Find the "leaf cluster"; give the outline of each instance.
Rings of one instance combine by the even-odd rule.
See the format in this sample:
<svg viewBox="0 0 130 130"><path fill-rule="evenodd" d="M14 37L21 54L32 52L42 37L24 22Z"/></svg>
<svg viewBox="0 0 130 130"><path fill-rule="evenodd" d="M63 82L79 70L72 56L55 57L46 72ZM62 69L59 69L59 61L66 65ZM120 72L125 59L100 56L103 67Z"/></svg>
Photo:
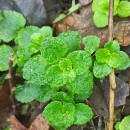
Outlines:
<svg viewBox="0 0 130 130"><path fill-rule="evenodd" d="M96 26L96 27L100 28L104 27L108 25L108 21L109 5L109 0L93 0L92 6L92 10L94 13L93 19L94 23ZM113 16L118 15L120 17L121 17L125 18L130 16L130 2L127 1L115 0L114 1Z"/></svg>

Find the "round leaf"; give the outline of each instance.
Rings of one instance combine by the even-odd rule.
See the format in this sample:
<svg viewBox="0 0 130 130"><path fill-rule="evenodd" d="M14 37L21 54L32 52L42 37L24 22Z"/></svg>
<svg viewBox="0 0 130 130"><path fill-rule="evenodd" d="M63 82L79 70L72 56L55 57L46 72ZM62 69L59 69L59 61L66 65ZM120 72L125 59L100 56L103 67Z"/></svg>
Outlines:
<svg viewBox="0 0 130 130"><path fill-rule="evenodd" d="M107 59L108 56L109 58L111 54L109 50L105 48L101 49L100 49L96 51L96 59L98 62L105 63Z"/></svg>
<svg viewBox="0 0 130 130"><path fill-rule="evenodd" d="M10 65L8 65L10 56L14 53L13 52L12 48L8 47L10 46L5 45L1 45L0 48L0 71L4 71L8 70L8 66Z"/></svg>
<svg viewBox="0 0 130 130"><path fill-rule="evenodd" d="M19 13L14 11L0 11L0 41L8 42L14 39L17 34L17 32L20 28L24 26L26 21L22 14Z"/></svg>
<svg viewBox="0 0 130 130"><path fill-rule="evenodd" d="M85 51L81 50L77 51L75 51L69 54L67 57L68 58L72 61L72 64L73 68L77 75L80 75L88 71L89 69L92 65L92 60L90 54Z"/></svg>
<svg viewBox="0 0 130 130"><path fill-rule="evenodd" d="M91 54L99 48L100 40L97 36L89 35L91 36L87 36L83 38L83 43L85 46L85 50L89 52L91 53L89 54Z"/></svg>
<svg viewBox="0 0 130 130"><path fill-rule="evenodd" d="M102 78L108 75L109 75L110 71L111 73L112 68L105 63L100 63L96 60L94 63L93 72L95 77L98 78Z"/></svg>
<svg viewBox="0 0 130 130"><path fill-rule="evenodd" d="M60 58L64 57L68 50L68 47L65 43L65 42L58 38L54 37L49 37L51 38L47 38L42 42L41 47L41 52L43 57L46 58L49 64L53 64L60 60Z"/></svg>
<svg viewBox="0 0 130 130"><path fill-rule="evenodd" d="M126 116L121 122L119 125L119 130L129 130L130 128L130 116Z"/></svg>
<svg viewBox="0 0 130 130"><path fill-rule="evenodd" d="M65 130L70 126L73 124L74 120L75 106L71 103L66 103L62 104L62 102L57 101L53 101L55 102L52 102L46 106L44 111L43 112L43 116L48 120L52 127L53 127L58 130Z"/></svg>
<svg viewBox="0 0 130 130"><path fill-rule="evenodd" d="M75 114L74 114L76 121L73 123L77 125L81 125L85 124L90 121L90 120L93 116L94 115L91 108L89 106L82 103L78 103L80 104L76 104L75 107Z"/></svg>

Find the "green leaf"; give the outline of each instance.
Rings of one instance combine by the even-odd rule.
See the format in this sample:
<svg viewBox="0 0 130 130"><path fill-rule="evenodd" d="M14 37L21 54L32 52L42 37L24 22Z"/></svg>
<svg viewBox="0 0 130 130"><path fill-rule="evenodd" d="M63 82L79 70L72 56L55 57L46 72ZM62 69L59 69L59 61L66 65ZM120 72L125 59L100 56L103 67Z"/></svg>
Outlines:
<svg viewBox="0 0 130 130"><path fill-rule="evenodd" d="M68 50L68 47L63 40L60 39L55 37L49 37L51 38L47 38L42 42L41 46L41 50L40 48L43 57L46 58L49 64L53 64L60 60L60 58L64 57Z"/></svg>
<svg viewBox="0 0 130 130"><path fill-rule="evenodd" d="M0 11L0 41L8 42L14 39L17 34L17 32L20 28L24 26L26 21L25 20L25 19L22 14L19 13L14 11Z"/></svg>
<svg viewBox="0 0 130 130"><path fill-rule="evenodd" d="M52 28L48 26L44 26L41 28L40 29L38 32L41 36L46 37L51 37L53 33Z"/></svg>
<svg viewBox="0 0 130 130"><path fill-rule="evenodd" d="M51 100L51 99L56 92L52 90L52 88L51 87L47 85L42 85L44 86L40 86L40 92L36 100L37 100L43 103L43 102L47 102L47 101Z"/></svg>
<svg viewBox="0 0 130 130"><path fill-rule="evenodd" d="M100 0L93 0L92 5L92 11L95 12L98 8L98 4Z"/></svg>
<svg viewBox="0 0 130 130"><path fill-rule="evenodd" d="M93 76L91 72L90 72L83 74L76 77L74 81L71 83L66 84L66 86L69 92L73 93L74 94L80 94L85 93L87 99L90 95L91 95L93 87Z"/></svg>
<svg viewBox="0 0 130 130"><path fill-rule="evenodd" d="M98 10L96 11L95 12L93 18L94 23L96 27L101 28L102 28L108 25L108 15L105 14L98 11Z"/></svg>
<svg viewBox="0 0 130 130"><path fill-rule="evenodd" d="M70 59L66 58L62 58L59 62L59 68L64 72L68 72L72 70L72 63Z"/></svg>
<svg viewBox="0 0 130 130"><path fill-rule="evenodd" d="M64 76L62 71L59 67L58 65L52 65L51 68L50 66L46 72L45 77L45 82L49 85L54 89L55 87L57 89L66 84L67 80L65 76Z"/></svg>
<svg viewBox="0 0 130 130"><path fill-rule="evenodd" d="M72 62L72 64L73 68L77 75L80 75L88 71L89 69L92 65L92 60L90 54L88 52L81 50L77 51L73 51L72 53L68 53L70 54L66 57L69 58Z"/></svg>
<svg viewBox="0 0 130 130"><path fill-rule="evenodd" d="M122 63L119 67L115 68L118 70L124 70L129 67L130 67L130 58L129 57L125 52L121 51L117 53L120 55L120 56L123 62Z"/></svg>
<svg viewBox="0 0 130 130"><path fill-rule="evenodd" d="M91 108L89 106L82 103L78 103L80 104L76 104L75 107L75 114L74 114L76 122L75 120L74 124L78 125L82 125L85 124L90 121L90 120L93 116L94 115Z"/></svg>
<svg viewBox="0 0 130 130"><path fill-rule="evenodd" d="M102 63L106 63L108 56L109 58L111 54L109 50L105 48L101 49L100 49L96 51L96 59L97 61Z"/></svg>
<svg viewBox="0 0 130 130"><path fill-rule="evenodd" d="M71 103L63 103L62 105L62 103L58 101L53 101L55 102L52 102L45 107L45 109L42 114L43 114L44 117L48 120L52 127L53 127L57 130L65 130L70 126L73 124L74 120L75 106Z"/></svg>
<svg viewBox="0 0 130 130"><path fill-rule="evenodd" d="M17 37L16 36L15 43L18 44L19 47L18 48L17 56L20 57L21 57L21 54L24 55L25 58L29 59L31 55L32 54L36 52L36 51L33 52L29 50L29 45L34 43L31 43L31 39L30 38L32 34L36 33L39 29L38 27L34 26L29 26L25 28L20 30Z"/></svg>
<svg viewBox="0 0 130 130"><path fill-rule="evenodd" d="M105 63L100 63L96 60L95 59L93 70L94 76L97 78L102 78L108 75L109 75L110 71L111 73L112 68Z"/></svg>
<svg viewBox="0 0 130 130"><path fill-rule="evenodd" d="M119 5L117 9L118 15L121 17L125 17L123 18L128 17L130 16L130 2L126 1L121 1L119 4Z"/></svg>
<svg viewBox="0 0 130 130"><path fill-rule="evenodd" d="M122 61L123 63L121 56L117 53L113 53L108 57L107 58L106 62L110 67L117 68L122 64Z"/></svg>
<svg viewBox="0 0 130 130"><path fill-rule="evenodd" d="M120 122L117 122L115 126L115 128L116 130L120 130L119 127Z"/></svg>
<svg viewBox="0 0 130 130"><path fill-rule="evenodd" d="M30 83L31 82L26 82L25 84L21 85L17 85L16 87L15 94L15 98L19 101L23 103L27 103L32 101L38 97L40 93L41 90L39 89L41 88L35 85Z"/></svg>
<svg viewBox="0 0 130 130"><path fill-rule="evenodd" d="M56 101L65 102L72 102L70 103L74 102L73 97L68 94L64 92L59 92L55 93L56 94L52 97L52 101Z"/></svg>
<svg viewBox="0 0 130 130"><path fill-rule="evenodd" d="M0 71L4 71L8 70L8 65L10 56L14 53L13 52L12 48L6 45L1 45L0 48Z"/></svg>
<svg viewBox="0 0 130 130"><path fill-rule="evenodd" d="M130 116L126 116L121 122L119 125L119 130L130 130Z"/></svg>
<svg viewBox="0 0 130 130"><path fill-rule="evenodd" d="M70 52L77 50L81 49L80 48L80 42L81 38L77 31L69 31L71 30L64 32L59 35L58 37L61 39L68 45L69 51Z"/></svg>
<svg viewBox="0 0 130 130"><path fill-rule="evenodd" d="M83 38L83 43L85 46L85 50L89 52L91 53L89 54L91 54L99 48L100 40L97 36L91 35L87 36Z"/></svg>
<svg viewBox="0 0 130 130"><path fill-rule="evenodd" d="M46 66L46 60L41 57L41 55L36 55L38 56L35 56L29 59L25 64L23 70L23 78L30 81L31 82L38 85L43 85L45 84L44 81Z"/></svg>
<svg viewBox="0 0 130 130"><path fill-rule="evenodd" d="M113 52L118 53L120 50L120 46L118 42L119 41L114 41L116 40L112 41L111 41L105 44L104 47L110 51L112 54Z"/></svg>

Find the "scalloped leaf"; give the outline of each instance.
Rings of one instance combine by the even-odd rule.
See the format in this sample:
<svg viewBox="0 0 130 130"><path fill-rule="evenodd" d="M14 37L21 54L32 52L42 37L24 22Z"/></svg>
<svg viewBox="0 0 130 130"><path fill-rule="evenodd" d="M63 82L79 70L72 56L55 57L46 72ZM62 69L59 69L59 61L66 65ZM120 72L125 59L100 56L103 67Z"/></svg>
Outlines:
<svg viewBox="0 0 130 130"><path fill-rule="evenodd" d="M119 67L115 68L118 70L124 70L129 67L130 67L130 58L129 57L125 52L121 51L117 53L120 55L120 56L123 62L122 63Z"/></svg>
<svg viewBox="0 0 130 130"><path fill-rule="evenodd" d="M111 67L116 68L120 66L123 62L121 56L117 53L113 53L108 57L107 58L106 63Z"/></svg>
<svg viewBox="0 0 130 130"><path fill-rule="evenodd" d="M25 25L26 21L22 14L19 13L14 11L0 11L0 41L8 42L14 39L17 34L17 31L22 27Z"/></svg>
<svg viewBox="0 0 130 130"><path fill-rule="evenodd" d="M68 46L69 50L69 52L75 51L80 49L80 43L81 37L78 33L77 31L69 31L71 30L67 31L59 34L61 35L57 36L64 41Z"/></svg>
<svg viewBox="0 0 130 130"><path fill-rule="evenodd" d="M90 54L88 52L81 50L77 51L75 51L70 53L67 57L68 58L72 61L72 64L73 68L77 75L80 75L88 71L89 69L92 65L92 60Z"/></svg>
<svg viewBox="0 0 130 130"><path fill-rule="evenodd" d="M13 52L12 48L6 45L1 45L0 48L0 60L1 58L0 63L0 71L4 71L8 70L8 64L10 56L14 53Z"/></svg>
<svg viewBox="0 0 130 130"><path fill-rule="evenodd" d="M95 56L96 54L96 59L97 61L102 63L106 63L107 59L108 56L109 58L111 54L109 50L105 48L97 50Z"/></svg>
<svg viewBox="0 0 130 130"><path fill-rule="evenodd" d="M90 72L83 74L76 77L74 81L71 83L66 84L66 89L67 87L68 91L74 94L79 94L79 95L83 93L85 93L87 99L90 95L91 95L93 87L93 76L91 72Z"/></svg>
<svg viewBox="0 0 130 130"><path fill-rule="evenodd" d="M23 68L23 78L30 81L31 82L38 85L43 85L45 84L44 80L46 68L46 60L41 57L41 55L36 55L38 56L35 56L29 59L25 64Z"/></svg>
<svg viewBox="0 0 130 130"><path fill-rule="evenodd" d="M67 80L67 79L64 75L62 71L59 67L58 65L52 65L51 68L50 66L46 72L45 77L45 82L49 85L54 89L54 88L57 89L66 84Z"/></svg>
<svg viewBox="0 0 130 130"><path fill-rule="evenodd" d="M80 104L76 104L75 107L75 112L74 117L75 115L75 120L74 124L78 125L82 125L85 124L90 121L91 118L92 120L93 115L94 115L91 108L89 106L82 103L78 103Z"/></svg>
<svg viewBox="0 0 130 130"><path fill-rule="evenodd" d="M46 102L50 100L52 100L50 99L54 96L52 95L55 95L56 92L52 90L52 88L51 87L47 85L42 85L44 86L40 86L40 88L41 92L39 94L37 99L35 100L39 100L37 101L44 103L42 102Z"/></svg>
<svg viewBox="0 0 130 130"><path fill-rule="evenodd" d="M112 41L111 41L105 44L104 47L110 51L111 53L115 53L113 52L118 53L120 50L120 46L118 42L119 41L114 41L116 40Z"/></svg>
<svg viewBox="0 0 130 130"><path fill-rule="evenodd" d="M64 92L59 92L55 93L56 94L52 97L52 101L56 101L65 102L69 102L73 103L74 102L73 97Z"/></svg>
<svg viewBox="0 0 130 130"><path fill-rule="evenodd" d="M105 14L100 12L97 10L96 10L94 14L93 19L94 23L97 28L102 28L108 25L108 15Z"/></svg>
<svg viewBox="0 0 130 130"><path fill-rule="evenodd" d="M17 85L16 87L15 94L15 98L19 101L23 103L27 103L32 101L38 97L41 91L40 87L37 86L29 82L25 82L25 84L21 85Z"/></svg>
<svg viewBox="0 0 130 130"><path fill-rule="evenodd" d="M123 18L128 17L130 16L130 2L126 1L121 1L118 6L117 10L118 14L120 17L125 17Z"/></svg>
<svg viewBox="0 0 130 130"><path fill-rule="evenodd" d="M100 63L96 60L95 59L93 70L94 76L97 78L102 78L108 75L109 75L110 71L111 73L112 68L105 63Z"/></svg>
<svg viewBox="0 0 130 130"><path fill-rule="evenodd" d="M48 120L52 127L53 127L58 130L65 130L70 126L73 124L74 120L75 106L71 103L63 103L62 105L62 102L57 101L53 101L55 102L52 102L45 107L45 109L42 114L43 114L44 117Z"/></svg>
<svg viewBox="0 0 130 130"><path fill-rule="evenodd" d="M130 122L130 116L126 116L121 122L119 125L119 130L129 130L130 128L130 124L129 126Z"/></svg>
<svg viewBox="0 0 130 130"><path fill-rule="evenodd" d="M34 26L29 26L25 28L20 30L17 37L16 36L15 43L18 44L19 48L18 46L18 51L17 56L20 57L21 57L21 55L26 58L27 57L29 59L31 55L32 54L38 51L33 50L33 52L29 47L30 44L32 44L34 43L31 43L31 39L30 38L32 34L36 33L39 29L38 27Z"/></svg>
<svg viewBox="0 0 130 130"><path fill-rule="evenodd" d="M46 58L49 64L53 64L60 60L60 58L64 57L68 50L68 46L66 45L64 41L56 37L51 37L47 38L43 41L41 45L41 50L40 48L43 57Z"/></svg>
<svg viewBox="0 0 130 130"><path fill-rule="evenodd" d="M84 37L82 43L83 41L83 43L85 46L85 50L89 52L91 53L89 54L91 54L99 48L100 40L97 36L91 35Z"/></svg>

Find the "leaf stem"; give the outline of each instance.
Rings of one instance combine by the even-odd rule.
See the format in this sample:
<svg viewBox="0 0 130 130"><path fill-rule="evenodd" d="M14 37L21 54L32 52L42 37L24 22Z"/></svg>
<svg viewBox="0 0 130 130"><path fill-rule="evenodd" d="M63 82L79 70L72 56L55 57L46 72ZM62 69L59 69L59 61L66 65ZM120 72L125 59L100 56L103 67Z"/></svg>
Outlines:
<svg viewBox="0 0 130 130"><path fill-rule="evenodd" d="M110 88L109 89L109 130L113 130L114 118L114 99L115 95L116 83L115 78L114 67L109 75ZM114 40L113 39L113 9L114 1L113 0L109 0L109 18L108 31L109 35L108 36L108 41Z"/></svg>

